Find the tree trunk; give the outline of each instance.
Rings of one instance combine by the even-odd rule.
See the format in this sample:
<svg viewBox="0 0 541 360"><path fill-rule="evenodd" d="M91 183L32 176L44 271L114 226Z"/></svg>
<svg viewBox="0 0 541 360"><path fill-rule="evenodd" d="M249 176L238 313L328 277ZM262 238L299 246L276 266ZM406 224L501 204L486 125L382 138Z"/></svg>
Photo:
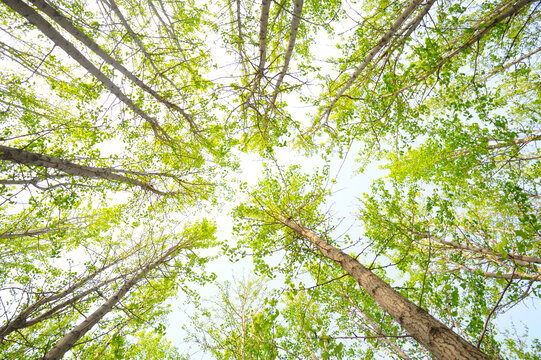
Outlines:
<svg viewBox="0 0 541 360"><path fill-rule="evenodd" d="M315 233L292 220L277 213L276 218L286 226L312 243L323 255L336 263L355 279L362 288L387 312L418 342L437 358L443 360L473 359L486 360L491 358L463 339L449 328L403 296L352 257L327 242Z"/></svg>
<svg viewBox="0 0 541 360"><path fill-rule="evenodd" d="M297 35L302 13L303 5L303 0L296 0L294 4L294 10L293 10L288 46L284 58L284 63L280 72L280 74L275 86L274 92L270 103L272 107L273 106L279 93L282 82L287 72L289 65L294 49Z"/></svg>
<svg viewBox="0 0 541 360"><path fill-rule="evenodd" d="M150 184L142 181L117 174L118 169L108 168L100 168L81 165L65 160L48 156L42 154L31 152L16 148L0 145L0 160L11 161L19 164L37 166L57 170L70 175L82 177L116 181L130 185L139 187L144 190L160 195L165 196L177 195L179 192L163 192L157 189Z"/></svg>
<svg viewBox="0 0 541 360"><path fill-rule="evenodd" d="M162 127L158 124L157 120L145 112L138 106L126 95L122 91L117 85L102 72L88 59L70 42L65 38L46 20L35 10L21 0L0 0L8 7L25 18L64 51L73 59L79 63L86 70L105 85L105 87L133 111L148 122L157 138L163 140L167 143L171 143L171 139Z"/></svg>
<svg viewBox="0 0 541 360"><path fill-rule="evenodd" d="M156 261L144 267L141 271L136 274L111 297L101 306L61 339L54 347L45 354L42 360L59 360L94 326L107 314L111 311L118 302L143 278L152 270L169 260L168 257L174 257L178 251L182 248L182 243L172 247L162 256Z"/></svg>
<svg viewBox="0 0 541 360"><path fill-rule="evenodd" d="M269 0L263 0L261 7L260 25L259 40L259 57L260 59L257 71L257 78L262 78L266 61L267 51L267 41L268 21L270 9L271 1Z"/></svg>
<svg viewBox="0 0 541 360"><path fill-rule="evenodd" d="M536 0L520 0L513 4L506 10L491 20L478 22L478 26L474 31L479 31L476 35L470 36L472 32L472 28L468 28L465 33L458 36L453 44L459 39L466 37L468 41L464 43L451 52L441 58L441 60L432 68L428 72L418 75L415 82L400 89L392 93L380 95L380 98L385 98L397 95L415 86L440 70L446 63L466 49L477 43L494 27L505 20L514 16L527 6Z"/></svg>
<svg viewBox="0 0 541 360"><path fill-rule="evenodd" d="M262 0L261 9L260 21L259 42L259 63L257 69L254 79L252 88L250 93L246 97L243 103L247 104L255 93L257 89L264 74L265 67L267 55L267 40L268 24L271 2L271 0Z"/></svg>

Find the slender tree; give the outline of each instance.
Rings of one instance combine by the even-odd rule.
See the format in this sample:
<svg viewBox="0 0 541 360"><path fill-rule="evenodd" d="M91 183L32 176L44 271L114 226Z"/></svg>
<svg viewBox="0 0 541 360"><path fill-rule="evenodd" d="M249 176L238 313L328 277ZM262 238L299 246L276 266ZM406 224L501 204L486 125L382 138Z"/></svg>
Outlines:
<svg viewBox="0 0 541 360"><path fill-rule="evenodd" d="M140 281L151 271L175 257L179 251L187 245L181 242L166 250L163 255L159 257L154 261L143 267L132 276L110 297L97 309L86 317L87 318L62 337L54 347L45 354L44 359L61 359L67 351L68 351L89 331L122 300L125 295Z"/></svg>
<svg viewBox="0 0 541 360"><path fill-rule="evenodd" d="M212 341L225 347L214 356L282 356L293 359L376 357L382 351L399 358L457 357L470 358L526 356L528 347L513 341L501 341L498 315L528 299L539 299L541 254L539 250L540 104L540 3L533 0L422 0L344 2L288 0L232 1L97 0L93 2L45 0L2 0L0 7L0 221L0 269L2 357L90 357L151 356L143 349L154 338L163 356L178 356L164 337L166 309L160 305L180 288L197 300L197 293L181 280L206 281L214 278L189 271L190 266L207 262L197 251L185 251L182 263L166 252L183 236L204 240L193 249L212 245L211 227L203 221L182 236L178 229L187 218L206 216L213 206L235 207L236 246L228 235L221 245L228 256L249 255L256 271L276 280L280 289L262 309L247 311L240 325L230 320L232 332ZM378 163L387 174L369 189L348 189L348 196L362 198L353 216L363 229L338 236L339 218L322 213L334 200L333 183L342 179L332 173L338 163L362 172ZM228 180L253 172L243 152L259 158L268 169L255 187ZM303 170L284 170L292 152L302 159Z"/></svg>
<svg viewBox="0 0 541 360"><path fill-rule="evenodd" d="M293 171L282 173L281 180L267 180L259 185L251 194L252 198L252 204L248 206L242 206L239 210L239 217L246 217L250 226L262 226L270 229L249 231L251 237L254 233L261 237L260 233L272 233L278 231L283 226L293 233L281 242L295 241L298 237L306 239L313 249L336 264L352 277L367 294L375 300L378 305L403 327L405 331L437 358L442 359L488 359L489 357L473 345L469 343L425 310L409 300L353 257L341 250L319 235L302 224L296 217L308 218L311 223L317 222L318 214L309 214L315 211L326 191L317 188L311 191L302 188L310 185L305 177L300 176ZM251 247L260 247L264 244L252 244ZM322 180L316 180L312 183L316 185Z"/></svg>

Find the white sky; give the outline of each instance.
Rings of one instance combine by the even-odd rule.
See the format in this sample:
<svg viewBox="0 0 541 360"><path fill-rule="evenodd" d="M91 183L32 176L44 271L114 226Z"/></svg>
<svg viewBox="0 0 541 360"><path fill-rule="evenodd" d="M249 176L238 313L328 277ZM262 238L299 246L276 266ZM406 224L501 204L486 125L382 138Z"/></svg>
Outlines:
<svg viewBox="0 0 541 360"><path fill-rule="evenodd" d="M344 230L356 224L355 215L359 206L359 196L370 191L370 186L374 180L386 174L383 170L379 169L377 164L370 165L363 174L357 173L359 166L354 160L358 149L354 146L343 165L340 159L331 162L331 175L337 179L337 183L333 187L333 193L328 202L329 209L336 219L345 218L340 230ZM512 329L512 322L518 323L523 322L530 327L530 335L541 334L541 300L530 299L514 308L499 318L496 327ZM227 258L221 258L208 266L208 271L214 272L219 275L218 282L232 281L248 277L252 270L250 257L232 264ZM179 324L186 322L185 312L190 310L183 302L184 298L182 293L178 300L172 301L174 311L170 317L170 324L168 328L168 338L184 352L187 346L183 342L183 334L179 329ZM262 160L256 155L250 155L240 154L242 171L240 178L250 184L255 184L262 173ZM277 158L281 165L285 166L296 163L301 164L306 171L325 165L317 155L309 160L286 149L276 149ZM232 239L232 219L229 213L236 204L228 204L214 215L218 225L218 235L220 240ZM317 46L314 51L316 55L321 54L328 56L338 56L339 52L334 46L334 41L325 35L319 37L316 42ZM287 100L290 105L291 112L295 119L304 119L303 123L308 121L305 112L309 110L301 104L294 93ZM202 298L212 298L216 296L216 287L210 286L200 291ZM352 228L349 233L353 237L357 235L361 237L361 230L358 226ZM193 359L212 359L199 352ZM217 57L228 57L224 54L216 54ZM350 28L349 24L344 24L344 30ZM326 66L323 62L317 66ZM218 53L220 48L214 48ZM222 71L232 69L218 69ZM61 51L55 50L56 54ZM110 146L106 145L104 150Z"/></svg>

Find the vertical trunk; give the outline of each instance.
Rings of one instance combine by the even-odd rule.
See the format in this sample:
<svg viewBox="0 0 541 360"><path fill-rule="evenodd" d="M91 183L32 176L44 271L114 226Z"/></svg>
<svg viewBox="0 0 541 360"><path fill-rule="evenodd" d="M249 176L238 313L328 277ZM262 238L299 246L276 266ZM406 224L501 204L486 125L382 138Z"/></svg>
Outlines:
<svg viewBox="0 0 541 360"><path fill-rule="evenodd" d="M259 61L256 74L255 75L253 86L250 93L249 93L244 101L244 104L247 104L255 93L257 89L264 74L265 67L267 55L267 40L268 24L271 2L271 0L263 0L261 7L260 23L259 40Z"/></svg>
<svg viewBox="0 0 541 360"><path fill-rule="evenodd" d="M267 54L267 41L268 21L270 9L271 1L269 0L263 0L261 7L260 25L259 40L259 53L260 59L257 71L257 77L260 79L263 75Z"/></svg>
<svg viewBox="0 0 541 360"><path fill-rule="evenodd" d="M470 359L489 360L488 356L466 341L428 313L404 297L355 259L330 244L313 232L292 220L281 215L276 215L277 219L296 233L302 236L313 244L326 257L332 260L340 266L357 281L360 286L416 340L438 359L447 360Z"/></svg>
<svg viewBox="0 0 541 360"><path fill-rule="evenodd" d="M45 354L42 360L56 360L60 359L94 326L107 314L111 311L118 302L142 279L152 270L167 261L169 257L174 257L183 244L177 244L169 249L164 255L154 262L149 264L137 273L101 306L61 339L54 347Z"/></svg>

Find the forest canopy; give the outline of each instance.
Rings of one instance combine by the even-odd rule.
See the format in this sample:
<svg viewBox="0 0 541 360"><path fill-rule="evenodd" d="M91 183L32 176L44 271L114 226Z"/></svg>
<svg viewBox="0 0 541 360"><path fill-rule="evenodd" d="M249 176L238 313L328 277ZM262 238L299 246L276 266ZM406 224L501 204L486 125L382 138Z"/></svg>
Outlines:
<svg viewBox="0 0 541 360"><path fill-rule="evenodd" d="M541 2L532 0L291 1L47 0L0 0L0 358L7 359L391 359L540 359L539 316L534 317L541 293L541 73ZM511 315L529 310L531 322L517 327L508 324ZM183 330L168 320L179 313L178 301L185 303ZM336 205L342 192L355 207L346 209ZM217 289L211 299L205 298L208 287Z"/></svg>

